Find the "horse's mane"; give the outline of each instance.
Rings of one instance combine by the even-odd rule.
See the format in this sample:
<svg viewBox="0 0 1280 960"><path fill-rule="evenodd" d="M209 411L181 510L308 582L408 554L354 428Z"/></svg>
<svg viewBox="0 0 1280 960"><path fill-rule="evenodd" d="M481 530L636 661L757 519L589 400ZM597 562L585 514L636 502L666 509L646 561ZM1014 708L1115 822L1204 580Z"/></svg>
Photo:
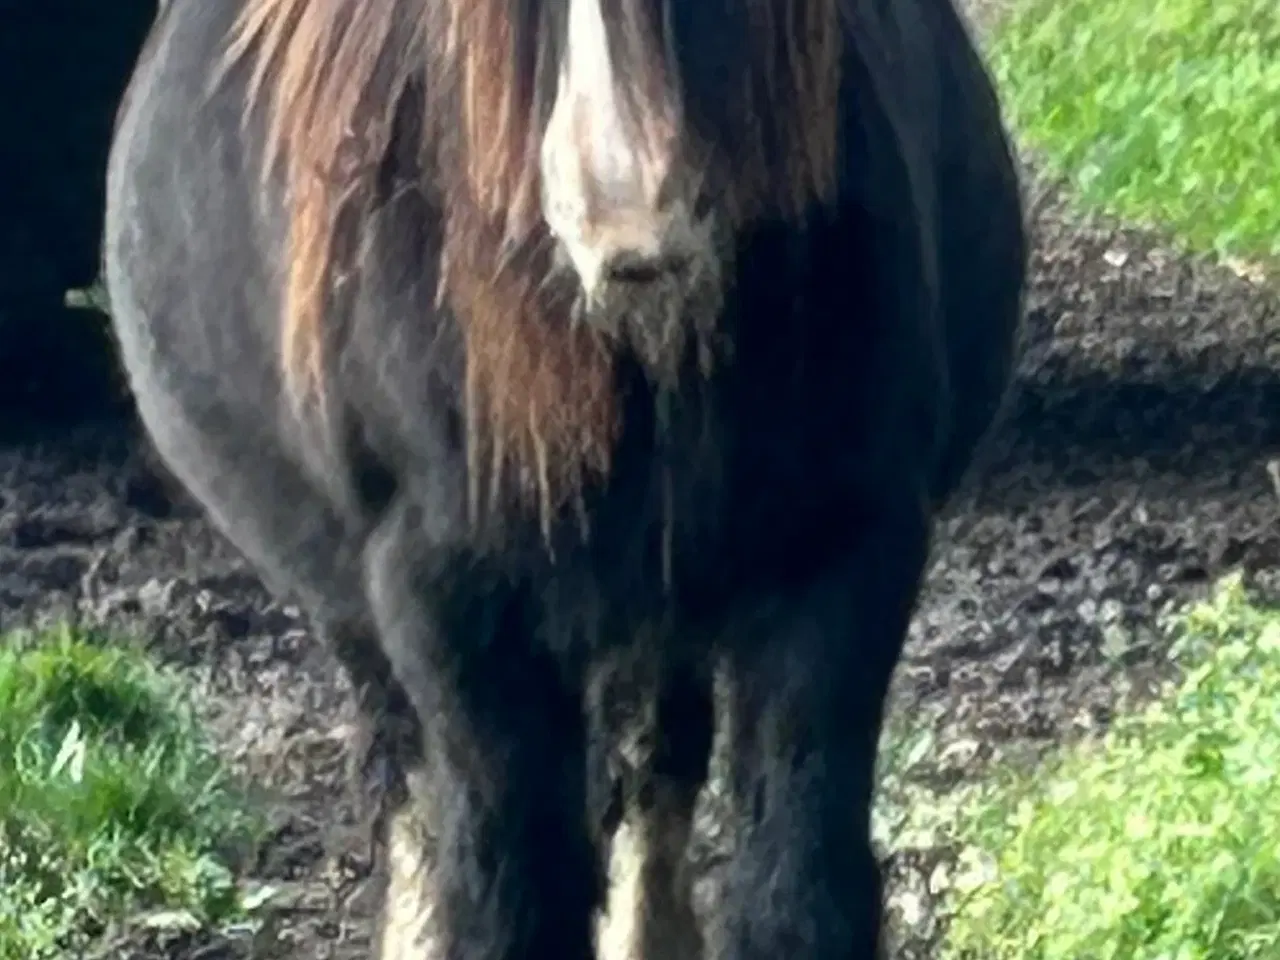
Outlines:
<svg viewBox="0 0 1280 960"><path fill-rule="evenodd" d="M289 217L288 275L283 318L283 371L293 396L315 396L324 390L324 317L331 284L353 238L343 235L371 215L384 160L404 145L393 143L406 104L416 111L418 176L431 181L445 218L439 294L458 317L466 348L466 412L473 482L485 471L495 486L505 473L538 497L545 519L591 475L607 472L619 421L610 346L585 326L567 323L566 303L548 278L550 251L538 208L538 139L556 64L547 63L545 7L539 0L244 0L225 49L224 67L248 63L246 113L260 103L266 110L264 177L283 170ZM834 194L841 41L836 0L744 0L761 77L742 91L743 135L727 172L740 216L771 207L788 214ZM772 125L767 135L759 130L762 117Z"/></svg>

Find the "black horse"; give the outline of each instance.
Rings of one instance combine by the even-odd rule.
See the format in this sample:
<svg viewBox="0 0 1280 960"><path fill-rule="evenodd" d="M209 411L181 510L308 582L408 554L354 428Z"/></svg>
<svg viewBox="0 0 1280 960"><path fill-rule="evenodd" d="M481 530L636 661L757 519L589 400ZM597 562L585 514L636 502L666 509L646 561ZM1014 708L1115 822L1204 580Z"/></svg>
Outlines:
<svg viewBox="0 0 1280 960"><path fill-rule="evenodd" d="M115 328L142 420L163 462L277 591L296 596L351 675L398 785L387 812L391 883L383 913L382 956L482 960L586 960L607 901L600 951L619 957L690 960L704 949L682 860L716 725L712 677L725 680L733 794L744 821L709 934L711 954L730 960L851 960L873 956L881 933L881 880L868 837L873 775L885 696L918 594L936 509L952 493L1003 401L1016 349L1027 256L1018 183L992 86L950 0L170 0L160 14L119 113L109 171L105 260ZM643 709L614 724L621 694Z"/></svg>

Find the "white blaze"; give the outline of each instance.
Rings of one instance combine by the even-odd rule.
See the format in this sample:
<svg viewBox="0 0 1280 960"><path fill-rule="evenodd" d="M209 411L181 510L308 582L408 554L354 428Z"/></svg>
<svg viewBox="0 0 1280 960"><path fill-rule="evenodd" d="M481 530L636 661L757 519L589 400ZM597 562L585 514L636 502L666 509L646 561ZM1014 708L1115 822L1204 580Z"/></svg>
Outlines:
<svg viewBox="0 0 1280 960"><path fill-rule="evenodd" d="M618 94L616 71L610 53L600 0L570 0L566 43L560 68L558 91L541 148L544 215L552 231L561 239L588 292L596 286L604 262L620 251L657 255L666 238L671 216L658 210L658 194L672 159L667 125L648 115L629 123ZM642 113L654 105L641 104Z"/></svg>

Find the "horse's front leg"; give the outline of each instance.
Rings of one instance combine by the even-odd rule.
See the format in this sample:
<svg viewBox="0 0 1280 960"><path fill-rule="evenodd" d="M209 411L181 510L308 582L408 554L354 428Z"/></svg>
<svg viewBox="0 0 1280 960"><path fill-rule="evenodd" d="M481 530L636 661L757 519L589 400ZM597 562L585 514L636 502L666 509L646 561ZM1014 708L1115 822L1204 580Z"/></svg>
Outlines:
<svg viewBox="0 0 1280 960"><path fill-rule="evenodd" d="M465 589L454 566L444 569L423 544L423 515L407 508L386 521L367 557L369 599L387 655L424 731L422 777L410 777L408 805L391 825L393 879L405 892L405 905L431 915L428 924L403 915L397 925L414 942L398 945L390 922L381 950L384 957L430 956L460 960L593 960L592 921L604 887L587 820L586 729L580 690L574 689L553 657L535 640L528 599L498 578L483 588ZM409 912L389 899L389 909ZM425 864L428 839L433 863Z"/></svg>
<svg viewBox="0 0 1280 960"><path fill-rule="evenodd" d="M798 587L745 610L725 639L730 697L731 789L744 829L729 866L716 931L715 957L725 960L871 960L881 951L882 879L871 845L870 820L876 755L888 685L905 639L928 550L928 514L923 502L886 500L871 529L863 530L855 548Z"/></svg>

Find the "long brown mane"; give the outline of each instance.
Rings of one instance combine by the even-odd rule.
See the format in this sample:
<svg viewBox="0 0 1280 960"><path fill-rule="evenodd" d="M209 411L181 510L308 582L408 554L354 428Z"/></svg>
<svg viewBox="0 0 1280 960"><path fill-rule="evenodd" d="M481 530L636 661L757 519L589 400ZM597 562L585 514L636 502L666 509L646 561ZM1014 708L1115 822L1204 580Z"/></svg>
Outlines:
<svg viewBox="0 0 1280 960"><path fill-rule="evenodd" d="M410 103L421 126L417 165L423 188L443 204L445 219L439 295L458 318L465 344L469 457L474 485L484 473L496 497L504 476L537 499L545 523L592 476L607 473L619 418L611 347L595 333L569 322L563 292L548 282L551 252L538 207L538 141L552 86L544 34L550 31L545 4L534 0L245 0L227 45L224 66L249 63L247 111L260 102L266 108L266 177L283 170L290 225L282 358L287 386L299 400L324 392L326 306L335 276L352 269L348 232L373 211L380 169L394 149L398 114ZM841 44L837 0L743 0L751 9L749 38L761 77L741 92L742 134L725 169L737 215L749 217L771 208L786 216L834 195Z"/></svg>

